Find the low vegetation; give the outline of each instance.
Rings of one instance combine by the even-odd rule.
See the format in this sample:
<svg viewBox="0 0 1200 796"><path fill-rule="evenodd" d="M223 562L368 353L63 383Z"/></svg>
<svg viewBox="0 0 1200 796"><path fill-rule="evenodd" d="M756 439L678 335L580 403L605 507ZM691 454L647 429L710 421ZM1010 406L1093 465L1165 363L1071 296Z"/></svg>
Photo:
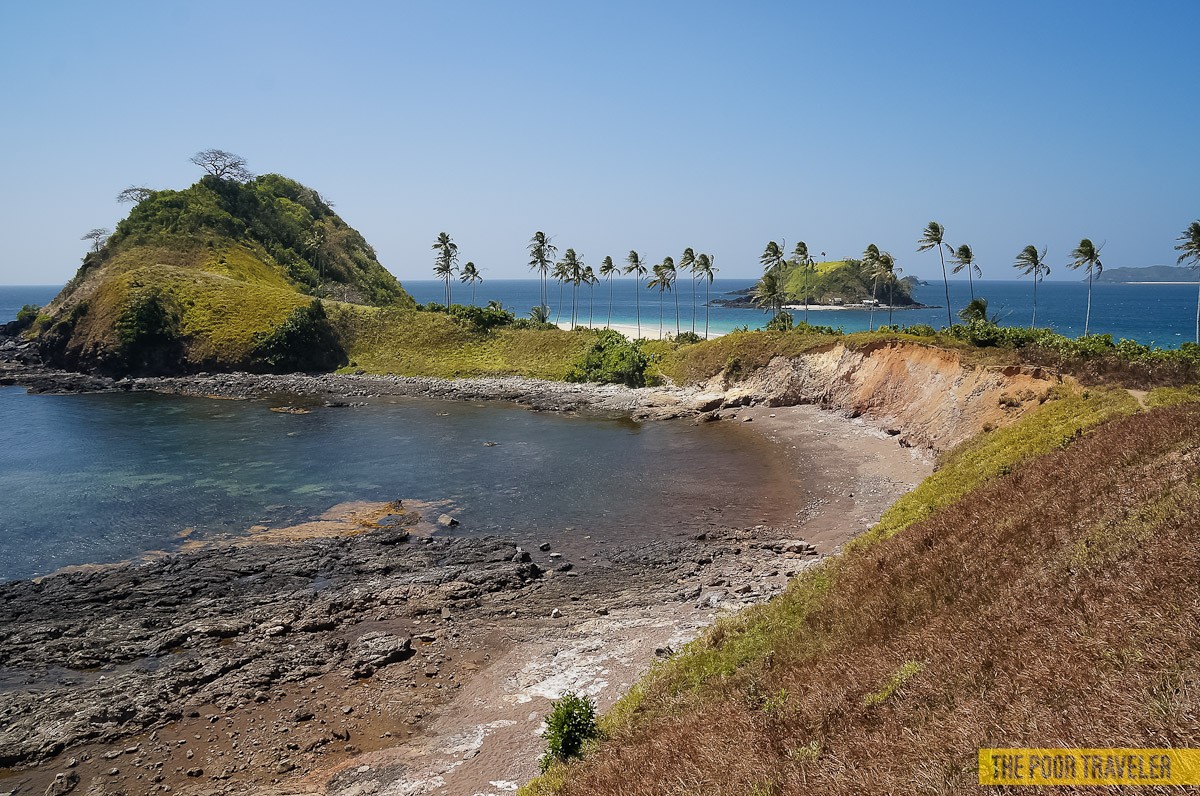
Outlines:
<svg viewBox="0 0 1200 796"><path fill-rule="evenodd" d="M1024 418L1016 435L993 433L949 455L947 465L981 455L1000 467L956 500L908 518L793 580L784 596L718 622L703 638L657 668L601 722L609 738L579 761L557 766L524 790L530 794L958 793L973 789L979 746L1189 746L1199 742L1192 691L1200 675L1200 653L1190 612L1171 608L1190 605L1200 583L1200 548L1192 530L1200 508L1200 407L1192 402L1138 413L1115 393L1059 397ZM1095 423L1075 434L1073 411L1090 414Z"/></svg>

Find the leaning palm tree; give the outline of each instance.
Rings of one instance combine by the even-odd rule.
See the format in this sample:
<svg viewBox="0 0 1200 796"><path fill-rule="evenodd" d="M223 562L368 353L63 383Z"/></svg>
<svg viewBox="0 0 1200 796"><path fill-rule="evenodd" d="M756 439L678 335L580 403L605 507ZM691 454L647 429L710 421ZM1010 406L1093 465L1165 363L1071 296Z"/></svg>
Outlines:
<svg viewBox="0 0 1200 796"><path fill-rule="evenodd" d="M952 249L950 259L954 266L951 271L956 274L967 268L972 301L975 297L973 290L973 277L982 275L981 269L975 262L974 255L970 246L963 244L956 249Z"/></svg>
<svg viewBox="0 0 1200 796"><path fill-rule="evenodd" d="M446 232L441 232L432 247L437 253L435 259L434 272L437 277L445 281L446 289L446 307L450 306L452 302L452 293L450 281L454 273L457 262L458 248Z"/></svg>
<svg viewBox="0 0 1200 796"><path fill-rule="evenodd" d="M706 288L706 298L705 339L709 338L709 304L710 288L714 278L715 274L718 270L714 265L715 261L715 257L703 253L697 256L696 265L696 271L701 279L705 280Z"/></svg>
<svg viewBox="0 0 1200 796"><path fill-rule="evenodd" d="M659 340L663 339L664 333L664 305L665 291L669 284L669 278L666 273L664 265L661 263L653 266L651 270L654 275L652 279L646 285L647 289L653 289L657 288L660 294L660 329Z"/></svg>
<svg viewBox="0 0 1200 796"><path fill-rule="evenodd" d="M1200 220L1191 223L1176 240L1180 243L1173 248L1181 253L1177 259L1177 264L1182 264L1186 261L1191 261L1189 267L1195 270L1200 270ZM1200 287L1198 289L1195 342L1200 346Z"/></svg>
<svg viewBox="0 0 1200 796"><path fill-rule="evenodd" d="M1090 316L1093 278L1102 274L1103 266L1099 258L1100 250L1104 247L1095 247L1091 240L1086 238L1081 240L1079 246L1072 250L1071 255L1074 260L1067 266L1076 270L1081 267L1085 267L1088 275L1088 290L1087 309L1085 317L1085 336L1089 334Z"/></svg>
<svg viewBox="0 0 1200 796"><path fill-rule="evenodd" d="M692 318L692 333L695 334L697 292L696 291L696 280L697 276L695 272L696 257L693 247L688 247L684 251L677 265L679 272L690 274L692 286L693 311Z"/></svg>
<svg viewBox="0 0 1200 796"><path fill-rule="evenodd" d="M876 244L872 243L865 248L861 262L861 273L872 281L873 286L872 293L872 304L870 305L869 324L872 331L874 330L873 315L877 298L877 286L882 253Z"/></svg>
<svg viewBox="0 0 1200 796"><path fill-rule="evenodd" d="M809 252L807 245L804 241L800 241L796 245L793 252L793 261L803 269L804 298L805 310L804 323L808 323L809 300L808 283L809 271L815 263Z"/></svg>
<svg viewBox="0 0 1200 796"><path fill-rule="evenodd" d="M599 269L599 275L608 281L610 288L610 296L607 327L611 329L612 321L613 295L613 285L612 281L614 274L618 273L619 269L614 263L611 256L605 256Z"/></svg>
<svg viewBox="0 0 1200 796"><path fill-rule="evenodd" d="M1030 329L1036 326L1036 290L1038 282L1051 271L1045 260L1047 250L1044 246L1040 253L1034 245L1027 245L1017 256L1013 266L1026 275L1032 275L1034 288L1033 293L1033 310Z"/></svg>
<svg viewBox="0 0 1200 796"><path fill-rule="evenodd" d="M640 326L640 296L641 280L647 273L647 269L643 260L635 250L631 250L626 259L627 264L623 270L624 274L633 274L638 287L635 291L637 326L637 338L641 339Z"/></svg>
<svg viewBox="0 0 1200 796"><path fill-rule="evenodd" d="M948 276L946 270L943 250L944 238L944 227L936 221L930 221L924 231L923 236L919 240L918 252L922 252L936 247L938 251L942 269L945 291L948 325L953 327L953 318L951 313L948 283Z"/></svg>
<svg viewBox="0 0 1200 796"><path fill-rule="evenodd" d="M472 305L475 305L476 284L483 281L482 276L473 262L469 261L462 267L460 274L460 282L471 284L472 294Z"/></svg>
<svg viewBox="0 0 1200 796"><path fill-rule="evenodd" d="M676 335L678 335L680 330L680 315L678 297L678 293L674 290L676 283L678 274L677 267L672 257L666 256L660 266L662 275L665 280L665 290L674 293L676 309L676 324L677 326Z"/></svg>
<svg viewBox="0 0 1200 796"><path fill-rule="evenodd" d="M552 238L541 231L537 231L531 239L527 248L531 258L529 262L530 267L538 273L541 281L540 300L540 305L547 308L547 317L548 313L547 279L558 250L552 243Z"/></svg>

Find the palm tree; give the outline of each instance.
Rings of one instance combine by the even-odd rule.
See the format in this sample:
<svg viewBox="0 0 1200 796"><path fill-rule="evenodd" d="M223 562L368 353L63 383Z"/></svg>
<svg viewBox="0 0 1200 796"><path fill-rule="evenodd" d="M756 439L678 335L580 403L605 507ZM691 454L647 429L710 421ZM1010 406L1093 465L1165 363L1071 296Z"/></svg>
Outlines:
<svg viewBox="0 0 1200 796"><path fill-rule="evenodd" d="M446 232L441 232L432 247L437 253L435 260L434 272L437 277L444 280L446 284L446 307L450 306L452 302L452 294L450 281L456 267L458 247Z"/></svg>
<svg viewBox="0 0 1200 796"><path fill-rule="evenodd" d="M902 270L895 265L894 257L888 252L881 252L879 256L878 267L880 276L888 287L889 305L888 326L892 325L894 305L894 288L897 281L897 276Z"/></svg>
<svg viewBox="0 0 1200 796"><path fill-rule="evenodd" d="M461 268L460 279L463 283L470 283L472 290L472 305L475 304L476 283L483 281L483 278L473 262L469 261Z"/></svg>
<svg viewBox="0 0 1200 796"><path fill-rule="evenodd" d="M661 270L660 274L665 281L664 285L664 289L674 293L676 309L677 336L680 330L680 315L678 299L678 294L674 289L678 274L677 267L672 257L666 256L660 265Z"/></svg>
<svg viewBox="0 0 1200 796"><path fill-rule="evenodd" d="M948 322L949 326L953 326L953 319L951 313L948 285L948 279L943 252L944 234L944 227L936 221L931 221L925 229L922 237L919 241L918 252L922 252L936 247L938 251L943 274Z"/></svg>
<svg viewBox="0 0 1200 796"><path fill-rule="evenodd" d="M1181 253L1177 259L1177 264L1182 264L1186 261L1191 260L1190 268L1194 270L1200 269L1200 221L1193 221L1176 240L1180 243L1173 248ZM1200 345L1200 287L1198 289L1195 343Z"/></svg>
<svg viewBox="0 0 1200 796"><path fill-rule="evenodd" d="M814 261L809 252L807 245L804 241L800 241L796 245L793 252L793 261L803 269L804 285L804 295L805 311L804 320L807 325L808 322L809 299L808 286L809 269L814 265Z"/></svg>
<svg viewBox="0 0 1200 796"><path fill-rule="evenodd" d="M778 243L772 240L767 244L762 255L760 255L760 262L763 266L764 272L771 271L777 271L782 268L784 261L784 257L782 249Z"/></svg>
<svg viewBox="0 0 1200 796"><path fill-rule="evenodd" d="M599 281L596 276L591 266L585 266L583 270L581 278L584 284L587 284L589 288L589 320L588 327L593 329L594 287Z"/></svg>
<svg viewBox="0 0 1200 796"><path fill-rule="evenodd" d="M613 275L619 272L618 268L614 263L611 256L605 256L599 269L599 274L608 281L610 288L610 297L607 328L611 328L613 301Z"/></svg>
<svg viewBox="0 0 1200 796"><path fill-rule="evenodd" d="M560 286L559 302L556 311L555 324L561 320L561 313L563 302L563 289L566 283L570 278L569 270L563 261L559 261L554 264L552 275L558 282Z"/></svg>
<svg viewBox="0 0 1200 796"><path fill-rule="evenodd" d="M988 312L988 302L986 298L978 297L971 300L964 309L960 310L958 314L959 318L966 323L976 322L995 323L995 318L989 317Z"/></svg>
<svg viewBox="0 0 1200 796"><path fill-rule="evenodd" d="M1067 266L1076 270L1081 267L1085 267L1088 275L1088 290L1087 311L1085 317L1085 337L1089 332L1093 276L1098 277L1102 272L1103 266L1099 258L1100 250L1104 247L1095 247L1091 240L1086 238L1081 240L1079 246L1072 250L1071 254L1073 261Z"/></svg>
<svg viewBox="0 0 1200 796"><path fill-rule="evenodd" d="M969 279L970 290L972 301L975 297L973 290L973 280L974 276L982 276L981 268L975 263L973 251L968 245L964 244L955 249L951 249L951 261L954 265L952 272L957 274L966 267Z"/></svg>
<svg viewBox="0 0 1200 796"><path fill-rule="evenodd" d="M1036 324L1036 290L1038 282L1051 271L1045 260L1047 250L1044 246L1040 254L1034 245L1027 245L1017 256L1013 266L1026 275L1032 275L1034 287L1033 300L1033 311L1030 329L1034 328Z"/></svg>
<svg viewBox="0 0 1200 796"><path fill-rule="evenodd" d="M697 297L696 288L696 275L695 271L696 257L693 248L689 247L684 250L678 265L679 272L690 273L693 290L693 304L692 327L692 333L695 334L696 310L696 301Z"/></svg>
<svg viewBox="0 0 1200 796"><path fill-rule="evenodd" d="M784 295L778 273L774 270L768 270L760 279L754 289L752 296L753 302L770 310L777 317L782 311L782 306L784 302Z"/></svg>
<svg viewBox="0 0 1200 796"><path fill-rule="evenodd" d="M870 306L869 323L871 330L874 331L873 315L877 298L877 286L882 253L876 244L870 243L864 251L861 263L862 273L873 280L872 302Z"/></svg>
<svg viewBox="0 0 1200 796"><path fill-rule="evenodd" d="M564 276L564 281L569 281L572 285L571 326L573 330L576 326L577 320L577 287L582 281L585 264L573 248L568 248L564 254L564 258L558 265L563 266Z"/></svg>
<svg viewBox="0 0 1200 796"><path fill-rule="evenodd" d="M666 273L664 264L660 263L653 266L652 269L654 276L647 284L647 289L652 289L657 288L660 294L660 329L659 340L663 339L664 333L664 305L665 291L669 284L669 278Z"/></svg>
<svg viewBox="0 0 1200 796"><path fill-rule="evenodd" d="M547 307L547 318L548 310L547 279L552 265L557 254L557 249L552 243L552 238L541 231L537 231L527 247L531 257L529 264L532 269L538 272L541 280L540 302L542 307Z"/></svg>
<svg viewBox="0 0 1200 796"><path fill-rule="evenodd" d="M709 336L709 303L710 287L714 279L715 273L719 270L714 266L715 260L715 256L702 253L697 258L695 269L701 279L705 280L706 288L706 306L705 329L705 339L707 340Z"/></svg>
<svg viewBox="0 0 1200 796"><path fill-rule="evenodd" d="M626 258L627 266L623 269L625 274L634 274L638 287L635 291L636 308L637 318L637 338L641 339L640 326L640 293L641 279L647 274L647 269L641 257L635 250L631 250Z"/></svg>

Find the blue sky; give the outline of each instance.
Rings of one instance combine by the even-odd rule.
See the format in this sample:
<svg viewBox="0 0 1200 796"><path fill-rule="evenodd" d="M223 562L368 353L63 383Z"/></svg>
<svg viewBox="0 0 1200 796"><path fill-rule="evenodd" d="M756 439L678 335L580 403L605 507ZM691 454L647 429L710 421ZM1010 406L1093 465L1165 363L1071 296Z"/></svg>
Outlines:
<svg viewBox="0 0 1200 796"><path fill-rule="evenodd" d="M1012 258L1026 243L1049 247L1056 278L1081 236L1106 242L1107 266L1174 263L1173 240L1200 212L1200 156L1197 152L1200 2L799 3L426 3L192 2L26 3L0 2L0 95L3 99L0 284L60 283L72 275L86 247L79 235L96 226L113 227L126 209L113 196L128 184L181 188L200 176L187 157L213 146L242 154L255 171L287 174L319 190L375 246L382 262L401 278L431 278L431 242L442 229L492 278L526 276L524 244L540 228L595 262L635 248L654 261L689 246L716 254L722 276L756 276L758 254L768 239L803 240L832 256L855 255L872 241L895 254L905 273L931 278L940 272L935 254L914 251L920 232L931 218L944 223L950 242L972 244L988 278L1013 278Z"/></svg>

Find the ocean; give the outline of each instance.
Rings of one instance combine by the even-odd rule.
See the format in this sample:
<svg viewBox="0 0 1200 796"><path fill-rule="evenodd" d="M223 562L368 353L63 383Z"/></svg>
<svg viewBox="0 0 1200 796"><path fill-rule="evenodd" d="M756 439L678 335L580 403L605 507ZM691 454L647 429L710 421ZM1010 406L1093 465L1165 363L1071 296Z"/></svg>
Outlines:
<svg viewBox="0 0 1200 796"><path fill-rule="evenodd" d="M1194 339L1197 292L1195 284L1097 284L1093 288L1091 332L1169 348ZM636 326L639 316L644 335L656 335L660 326L671 333L676 330L676 303L678 299L678 329L705 332L704 286L698 284L694 317L691 285L685 282L678 291L660 296L658 291L636 290L631 279L623 277L612 280L610 312L610 285L603 283L593 288L580 288L575 300L579 321ZM1070 337L1083 334L1088 285L1078 282L1043 282L1038 287L1037 323ZM975 294L989 299L989 310L1003 325L1028 326L1033 312L1032 284L1028 281L983 280L975 282ZM480 305L494 299L523 317L539 302L539 281L532 279L488 279L476 287L474 301ZM946 325L943 284L931 282L914 290L916 300L939 308L894 311L893 322L901 325L926 324L939 328ZM887 323L887 311L845 310L811 311L809 322L853 332ZM45 304L58 292L59 286L0 287L0 324L12 319L23 304ZM707 310L710 331L724 333L738 327L761 328L770 316L761 310L712 307ZM435 280L407 280L402 283L418 302L444 301L444 284ZM570 320L571 289L560 291L552 282L548 294L553 320ZM709 292L713 299L753 286L754 279L716 279ZM967 281L950 282L951 305L956 313L970 300L970 287ZM471 303L471 289L457 282L453 283L455 302ZM793 311L793 316L802 320L803 311Z"/></svg>

